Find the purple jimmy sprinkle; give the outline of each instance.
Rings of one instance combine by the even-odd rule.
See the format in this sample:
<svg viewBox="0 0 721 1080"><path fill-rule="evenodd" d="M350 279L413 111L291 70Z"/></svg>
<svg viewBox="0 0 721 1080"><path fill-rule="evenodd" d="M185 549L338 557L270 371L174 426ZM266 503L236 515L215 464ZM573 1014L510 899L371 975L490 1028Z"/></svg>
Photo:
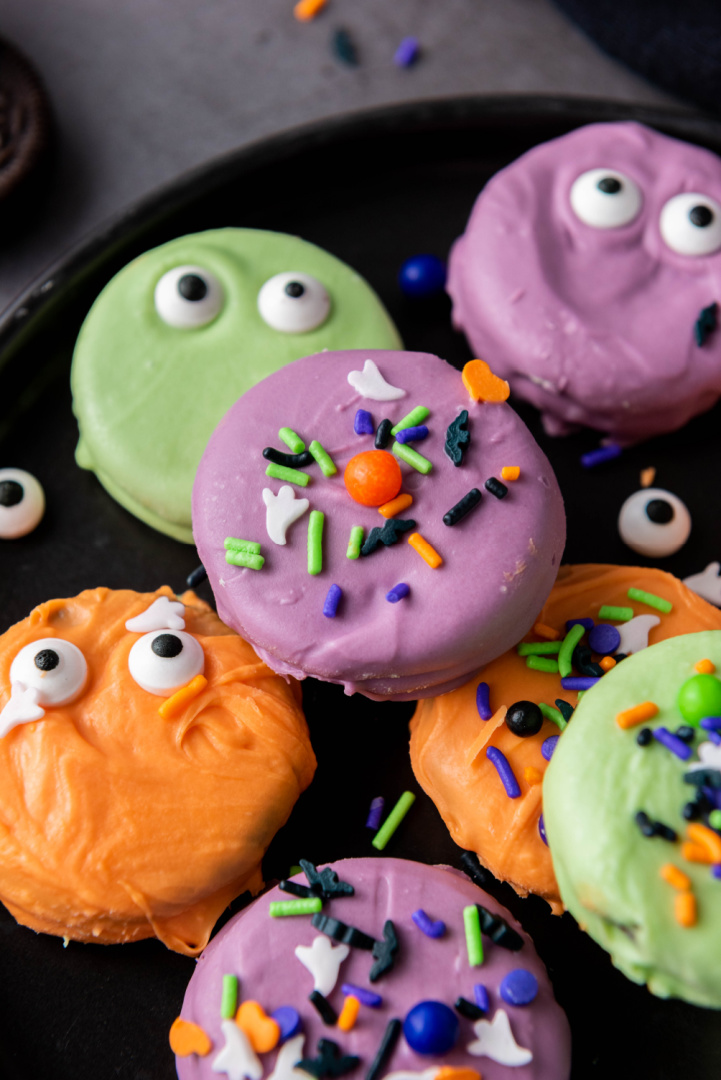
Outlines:
<svg viewBox="0 0 721 1080"><path fill-rule="evenodd" d="M700 720L700 726L704 729L710 731L721 731L721 717L713 717L705 717Z"/></svg>
<svg viewBox="0 0 721 1080"><path fill-rule="evenodd" d="M708 739L715 745L721 745L721 735L718 731L714 730L708 730Z"/></svg>
<svg viewBox="0 0 721 1080"><path fill-rule="evenodd" d="M488 683L481 681L477 687L476 700L477 708L480 718L485 721L489 720L492 717L493 713L490 707L490 689Z"/></svg>
<svg viewBox="0 0 721 1080"><path fill-rule="evenodd" d="M375 428L372 415L369 411L362 409L358 409L355 415L354 422L354 430L357 435L361 435L374 434Z"/></svg>
<svg viewBox="0 0 721 1080"><path fill-rule="evenodd" d="M377 1008L381 1006L383 1000L381 996L363 987L352 984L342 984L342 991L344 995L356 997L363 1005L373 1008Z"/></svg>
<svg viewBox="0 0 721 1080"><path fill-rule="evenodd" d="M425 424L412 427L406 428L399 431L396 436L396 441L402 444L417 441L421 441L427 438L429 434L429 429Z"/></svg>
<svg viewBox="0 0 721 1080"><path fill-rule="evenodd" d="M486 1012L490 1009L490 1000L487 988L482 984L474 984L474 997L476 1005L481 1009Z"/></svg>
<svg viewBox="0 0 721 1080"><path fill-rule="evenodd" d="M440 938L446 932L446 924L441 920L432 920L423 909L418 909L412 913L411 917L416 926L427 936L431 938Z"/></svg>
<svg viewBox="0 0 721 1080"><path fill-rule="evenodd" d="M552 735L545 739L541 747L541 752L544 759L550 761L559 739L559 735Z"/></svg>
<svg viewBox="0 0 721 1080"><path fill-rule="evenodd" d="M509 798L516 798L520 796L521 792L516 778L511 767L504 754L495 747L488 747L485 754L495 767L506 791Z"/></svg>
<svg viewBox="0 0 721 1080"><path fill-rule="evenodd" d="M380 827L384 806L384 798L380 795L372 800L366 824L366 828L376 831Z"/></svg>
<svg viewBox="0 0 721 1080"><path fill-rule="evenodd" d="M414 37L405 37L400 43L394 55L393 59L396 66L403 67L408 67L415 63L418 58L420 50L418 39Z"/></svg>
<svg viewBox="0 0 721 1080"><path fill-rule="evenodd" d="M620 456L622 452L622 448L616 444L612 444L607 446L603 446L593 451L583 454L580 459L581 465L585 468L591 468Z"/></svg>
<svg viewBox="0 0 721 1080"><path fill-rule="evenodd" d="M721 789L716 789L704 786L700 789L710 804L717 808L721 808Z"/></svg>
<svg viewBox="0 0 721 1080"><path fill-rule="evenodd" d="M538 824L538 828L539 834L544 844L548 846L545 828L545 824L543 814L541 813Z"/></svg>
<svg viewBox="0 0 721 1080"><path fill-rule="evenodd" d="M717 864L719 863L713 865L711 872L713 877L717 879L721 879L721 864Z"/></svg>
<svg viewBox="0 0 721 1080"><path fill-rule="evenodd" d="M574 625L582 625L586 630L590 630L594 627L595 623L592 618L580 618L576 619L570 619L566 621L566 627L567 633Z"/></svg>
<svg viewBox="0 0 721 1080"><path fill-rule="evenodd" d="M590 689L599 681L599 677L581 676L569 676L561 679L561 685L563 689L567 690L584 691Z"/></svg>
<svg viewBox="0 0 721 1080"><path fill-rule="evenodd" d="M692 755L693 751L691 747L673 734L666 728L662 726L653 730L653 737L682 760L687 760Z"/></svg>
<svg viewBox="0 0 721 1080"><path fill-rule="evenodd" d="M342 595L342 589L336 584L332 584L330 587L326 596L323 608L323 615L328 618L335 618Z"/></svg>
<svg viewBox="0 0 721 1080"><path fill-rule="evenodd" d="M405 583L399 583L392 588L386 595L386 600L391 603L396 603L410 594L410 586Z"/></svg>

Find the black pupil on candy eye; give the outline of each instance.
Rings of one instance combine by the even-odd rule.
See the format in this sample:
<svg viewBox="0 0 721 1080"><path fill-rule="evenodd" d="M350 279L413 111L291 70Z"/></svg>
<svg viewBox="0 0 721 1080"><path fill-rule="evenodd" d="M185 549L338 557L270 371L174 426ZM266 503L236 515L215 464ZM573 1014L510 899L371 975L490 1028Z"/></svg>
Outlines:
<svg viewBox="0 0 721 1080"><path fill-rule="evenodd" d="M206 297L208 290L206 282L199 276L195 274L185 274L179 279L177 287L180 294L183 298L189 301L198 302Z"/></svg>
<svg viewBox="0 0 721 1080"><path fill-rule="evenodd" d="M182 642L176 635L170 634L159 634L153 641L151 647L153 652L158 656L164 658L172 658L176 656L181 652L183 647Z"/></svg>
<svg viewBox="0 0 721 1080"><path fill-rule="evenodd" d="M305 287L300 282L292 281L285 285L285 293L292 298L300 298L305 292Z"/></svg>
<svg viewBox="0 0 721 1080"><path fill-rule="evenodd" d="M608 176L600 179L597 184L597 188L605 194L615 194L619 192L622 186L620 181L614 177Z"/></svg>
<svg viewBox="0 0 721 1080"><path fill-rule="evenodd" d="M668 501L661 499L653 499L646 504L645 511L649 520L656 524L667 524L673 520L674 516L674 508Z"/></svg>
<svg viewBox="0 0 721 1080"><path fill-rule="evenodd" d="M700 228L707 227L714 220L714 215L711 209L704 205L698 205L691 208L688 215L692 224Z"/></svg>
<svg viewBox="0 0 721 1080"><path fill-rule="evenodd" d="M21 484L13 480L5 480L0 483L0 505L6 507L11 507L21 502L24 496L24 490Z"/></svg>
<svg viewBox="0 0 721 1080"><path fill-rule="evenodd" d="M51 649L43 649L36 654L34 658L35 666L42 671L50 671L56 668L61 660L58 653Z"/></svg>

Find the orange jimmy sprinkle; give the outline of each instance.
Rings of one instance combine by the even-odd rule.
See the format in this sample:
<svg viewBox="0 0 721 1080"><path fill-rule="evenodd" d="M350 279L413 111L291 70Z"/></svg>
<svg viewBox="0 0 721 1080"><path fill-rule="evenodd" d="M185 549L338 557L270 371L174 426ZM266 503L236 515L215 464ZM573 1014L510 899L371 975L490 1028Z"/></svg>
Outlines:
<svg viewBox="0 0 721 1080"><path fill-rule="evenodd" d="M520 466L503 466L501 470L501 478L506 481L512 482L517 480L520 475Z"/></svg>
<svg viewBox="0 0 721 1080"><path fill-rule="evenodd" d="M704 847L708 852L713 863L721 863L721 837L711 828L699 822L690 822L687 827L687 833L690 840Z"/></svg>
<svg viewBox="0 0 721 1080"><path fill-rule="evenodd" d="M194 1053L201 1057L207 1055L212 1047L212 1042L204 1030L196 1024L177 1017L170 1028L169 1037L171 1050L179 1057L187 1057Z"/></svg>
<svg viewBox="0 0 721 1080"><path fill-rule="evenodd" d="M510 393L509 383L494 375L486 362L479 359L474 359L465 364L462 373L462 380L472 400L498 403L506 401Z"/></svg>
<svg viewBox="0 0 721 1080"><path fill-rule="evenodd" d="M683 858L690 862L706 864L711 864L713 861L707 848L703 845L689 841L684 841L681 846L681 854Z"/></svg>
<svg viewBox="0 0 721 1080"><path fill-rule="evenodd" d="M537 636L550 641L558 640L561 636L560 632L545 624L538 622L533 626L533 633Z"/></svg>
<svg viewBox="0 0 721 1080"><path fill-rule="evenodd" d="M605 656L599 661L599 665L604 672L607 672L616 666L617 661L611 656Z"/></svg>
<svg viewBox="0 0 721 1080"><path fill-rule="evenodd" d="M523 775L526 781L532 786L542 781L543 777L543 773L537 768L533 766L525 766Z"/></svg>
<svg viewBox="0 0 721 1080"><path fill-rule="evenodd" d="M263 1008L257 1001L248 1000L241 1003L235 1015L235 1021L238 1026L246 1035L253 1050L259 1053L265 1053L274 1049L280 1039L280 1026L274 1019L268 1016Z"/></svg>
<svg viewBox="0 0 721 1080"><path fill-rule="evenodd" d="M660 710L654 702L647 701L639 704L627 710L620 712L616 717L616 721L619 727L623 729L628 729L656 716Z"/></svg>
<svg viewBox="0 0 721 1080"><path fill-rule="evenodd" d="M338 1028L344 1032L351 1031L356 1022L360 1007L359 999L352 995L348 995L345 999L342 1009L337 1022Z"/></svg>
<svg viewBox="0 0 721 1080"><path fill-rule="evenodd" d="M190 682L164 701L157 710L163 719L173 719L182 712L186 705L201 693L208 684L207 678L201 674L193 678Z"/></svg>
<svg viewBox="0 0 721 1080"><path fill-rule="evenodd" d="M415 532L409 535L408 542L431 568L437 568L442 565L443 559L427 541L419 533Z"/></svg>
<svg viewBox="0 0 721 1080"><path fill-rule="evenodd" d="M695 669L698 673L705 674L713 674L717 668L710 659L702 659L695 664Z"/></svg>
<svg viewBox="0 0 721 1080"><path fill-rule="evenodd" d="M294 8L294 16L299 21L311 21L325 6L328 0L298 0Z"/></svg>
<svg viewBox="0 0 721 1080"><path fill-rule="evenodd" d="M691 887L691 880L686 874L672 863L667 863L662 866L659 871L661 878L674 888L681 891L688 891Z"/></svg>
<svg viewBox="0 0 721 1080"><path fill-rule="evenodd" d="M463 1067L443 1066L438 1069L435 1076L435 1080L482 1080L481 1074L474 1070Z"/></svg>
<svg viewBox="0 0 721 1080"><path fill-rule="evenodd" d="M411 506L413 502L413 496L407 493L402 493L394 499L378 507L379 513L386 518L391 518Z"/></svg>
<svg viewBox="0 0 721 1080"><path fill-rule="evenodd" d="M369 450L356 455L348 462L344 474L344 482L350 496L359 504L370 507L378 507L395 499L401 489L402 477L400 464L393 454L385 450Z"/></svg>
<svg viewBox="0 0 721 1080"><path fill-rule="evenodd" d="M697 921L697 908L695 896L691 891L685 891L677 894L675 898L674 907L674 912L676 920L682 927L691 927L695 925Z"/></svg>
<svg viewBox="0 0 721 1080"><path fill-rule="evenodd" d="M640 474L640 486L643 488L649 487L653 484L656 474L656 470L653 466L648 468L643 469Z"/></svg>

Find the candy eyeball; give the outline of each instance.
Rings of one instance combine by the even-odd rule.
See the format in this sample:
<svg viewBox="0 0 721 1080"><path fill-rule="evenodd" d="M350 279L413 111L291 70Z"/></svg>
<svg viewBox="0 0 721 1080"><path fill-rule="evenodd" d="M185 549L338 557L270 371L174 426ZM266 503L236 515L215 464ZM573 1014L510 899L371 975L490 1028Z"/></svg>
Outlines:
<svg viewBox="0 0 721 1080"><path fill-rule="evenodd" d="M45 506L45 497L43 489L34 476L23 470L11 468L0 469L0 539L15 539L26 535L35 529L43 517Z"/></svg>
<svg viewBox="0 0 721 1080"><path fill-rule="evenodd" d="M223 307L224 297L222 286L216 277L208 270L196 265L182 265L169 270L159 280L154 291L154 300L157 313L166 324L176 329L194 329L207 325L215 319Z"/></svg>
<svg viewBox="0 0 721 1080"><path fill-rule="evenodd" d="M572 209L582 223L600 229L614 229L628 224L638 216L643 202L641 191L635 182L624 174L613 169L597 168L583 173L574 182L570 190L569 197Z"/></svg>
<svg viewBox="0 0 721 1080"><path fill-rule="evenodd" d="M77 698L84 688L87 678L87 663L81 650L73 644L58 638L43 638L24 646L12 661L10 672L11 686L20 683L37 691L37 703L42 706L58 706L68 704Z"/></svg>
<svg viewBox="0 0 721 1080"><path fill-rule="evenodd" d="M669 248L679 254L693 256L709 255L721 249L721 205L710 196L698 193L681 193L671 198L664 206L660 214L659 226L662 238Z"/></svg>
<svg viewBox="0 0 721 1080"><path fill-rule="evenodd" d="M645 488L634 493L624 503L619 514L618 528L622 541L633 550L648 557L660 558L670 556L679 550L688 539L691 529L691 517L685 505L677 496L663 489Z"/></svg>
<svg viewBox="0 0 721 1080"><path fill-rule="evenodd" d="M128 665L131 676L141 688L154 695L167 697L202 673L204 668L204 652L196 638L186 632L177 630L160 630L143 635L131 648L128 659Z"/></svg>
<svg viewBox="0 0 721 1080"><path fill-rule="evenodd" d="M330 312L331 302L329 294L320 281L308 274L291 272L278 273L264 283L258 294L257 302L259 313L268 326L278 331L286 333L301 333L310 331L324 323Z"/></svg>

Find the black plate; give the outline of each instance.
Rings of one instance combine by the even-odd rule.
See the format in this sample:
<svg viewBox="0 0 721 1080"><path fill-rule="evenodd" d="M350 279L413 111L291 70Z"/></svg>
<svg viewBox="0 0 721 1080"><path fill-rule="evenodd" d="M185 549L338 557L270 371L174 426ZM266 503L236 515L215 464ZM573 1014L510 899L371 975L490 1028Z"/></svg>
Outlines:
<svg viewBox="0 0 721 1080"><path fill-rule="evenodd" d="M4 588L0 633L39 602L96 585L153 589L165 581L179 591L198 560L194 550L150 530L115 504L91 475L76 468L73 457L77 433L71 410L68 373L74 338L91 302L110 277L136 254L178 235L229 224L294 232L345 259L374 285L391 312L408 348L436 352L460 366L470 357L465 341L449 327L449 302L443 297L419 304L402 297L395 281L400 263L411 254L430 250L444 256L464 225L477 192L491 174L533 145L588 122L634 118L721 152L721 125L699 116L612 104L532 98L485 98L420 104L366 114L284 135L243 150L191 175L131 211L62 261L22 296L0 324L0 464L27 468L39 477L48 495L48 513L34 535L0 547ZM153 941L118 947L71 944L21 928L0 908L0 1076L10 1079L96 1080L112 1076L142 1080L172 1080L176 1072L166 1037L195 964ZM521 902L509 888L493 882L490 889L531 931L572 1023L574 1079L711 1077L721 1071L718 1013L658 1000L614 970L605 954L580 932L568 915L556 920L535 897ZM272 846L264 863L266 879L281 877L300 856L322 861L374 853L364 823L370 799L382 793L390 803L406 788L418 791L408 765L407 722L413 706L374 704L310 680L305 685L306 709L319 762L317 778ZM570 509L567 561L641 562L618 539L615 520L622 501L637 488L641 467L656 466L658 483L685 499L694 522L690 542L663 566L683 578L721 555L715 487L721 464L718 407L677 433L645 444L591 473L580 468L579 455L599 442L590 431L559 442L544 437L533 409L518 409L551 459ZM459 865L459 856L430 801L422 794L387 851L395 856Z"/></svg>

